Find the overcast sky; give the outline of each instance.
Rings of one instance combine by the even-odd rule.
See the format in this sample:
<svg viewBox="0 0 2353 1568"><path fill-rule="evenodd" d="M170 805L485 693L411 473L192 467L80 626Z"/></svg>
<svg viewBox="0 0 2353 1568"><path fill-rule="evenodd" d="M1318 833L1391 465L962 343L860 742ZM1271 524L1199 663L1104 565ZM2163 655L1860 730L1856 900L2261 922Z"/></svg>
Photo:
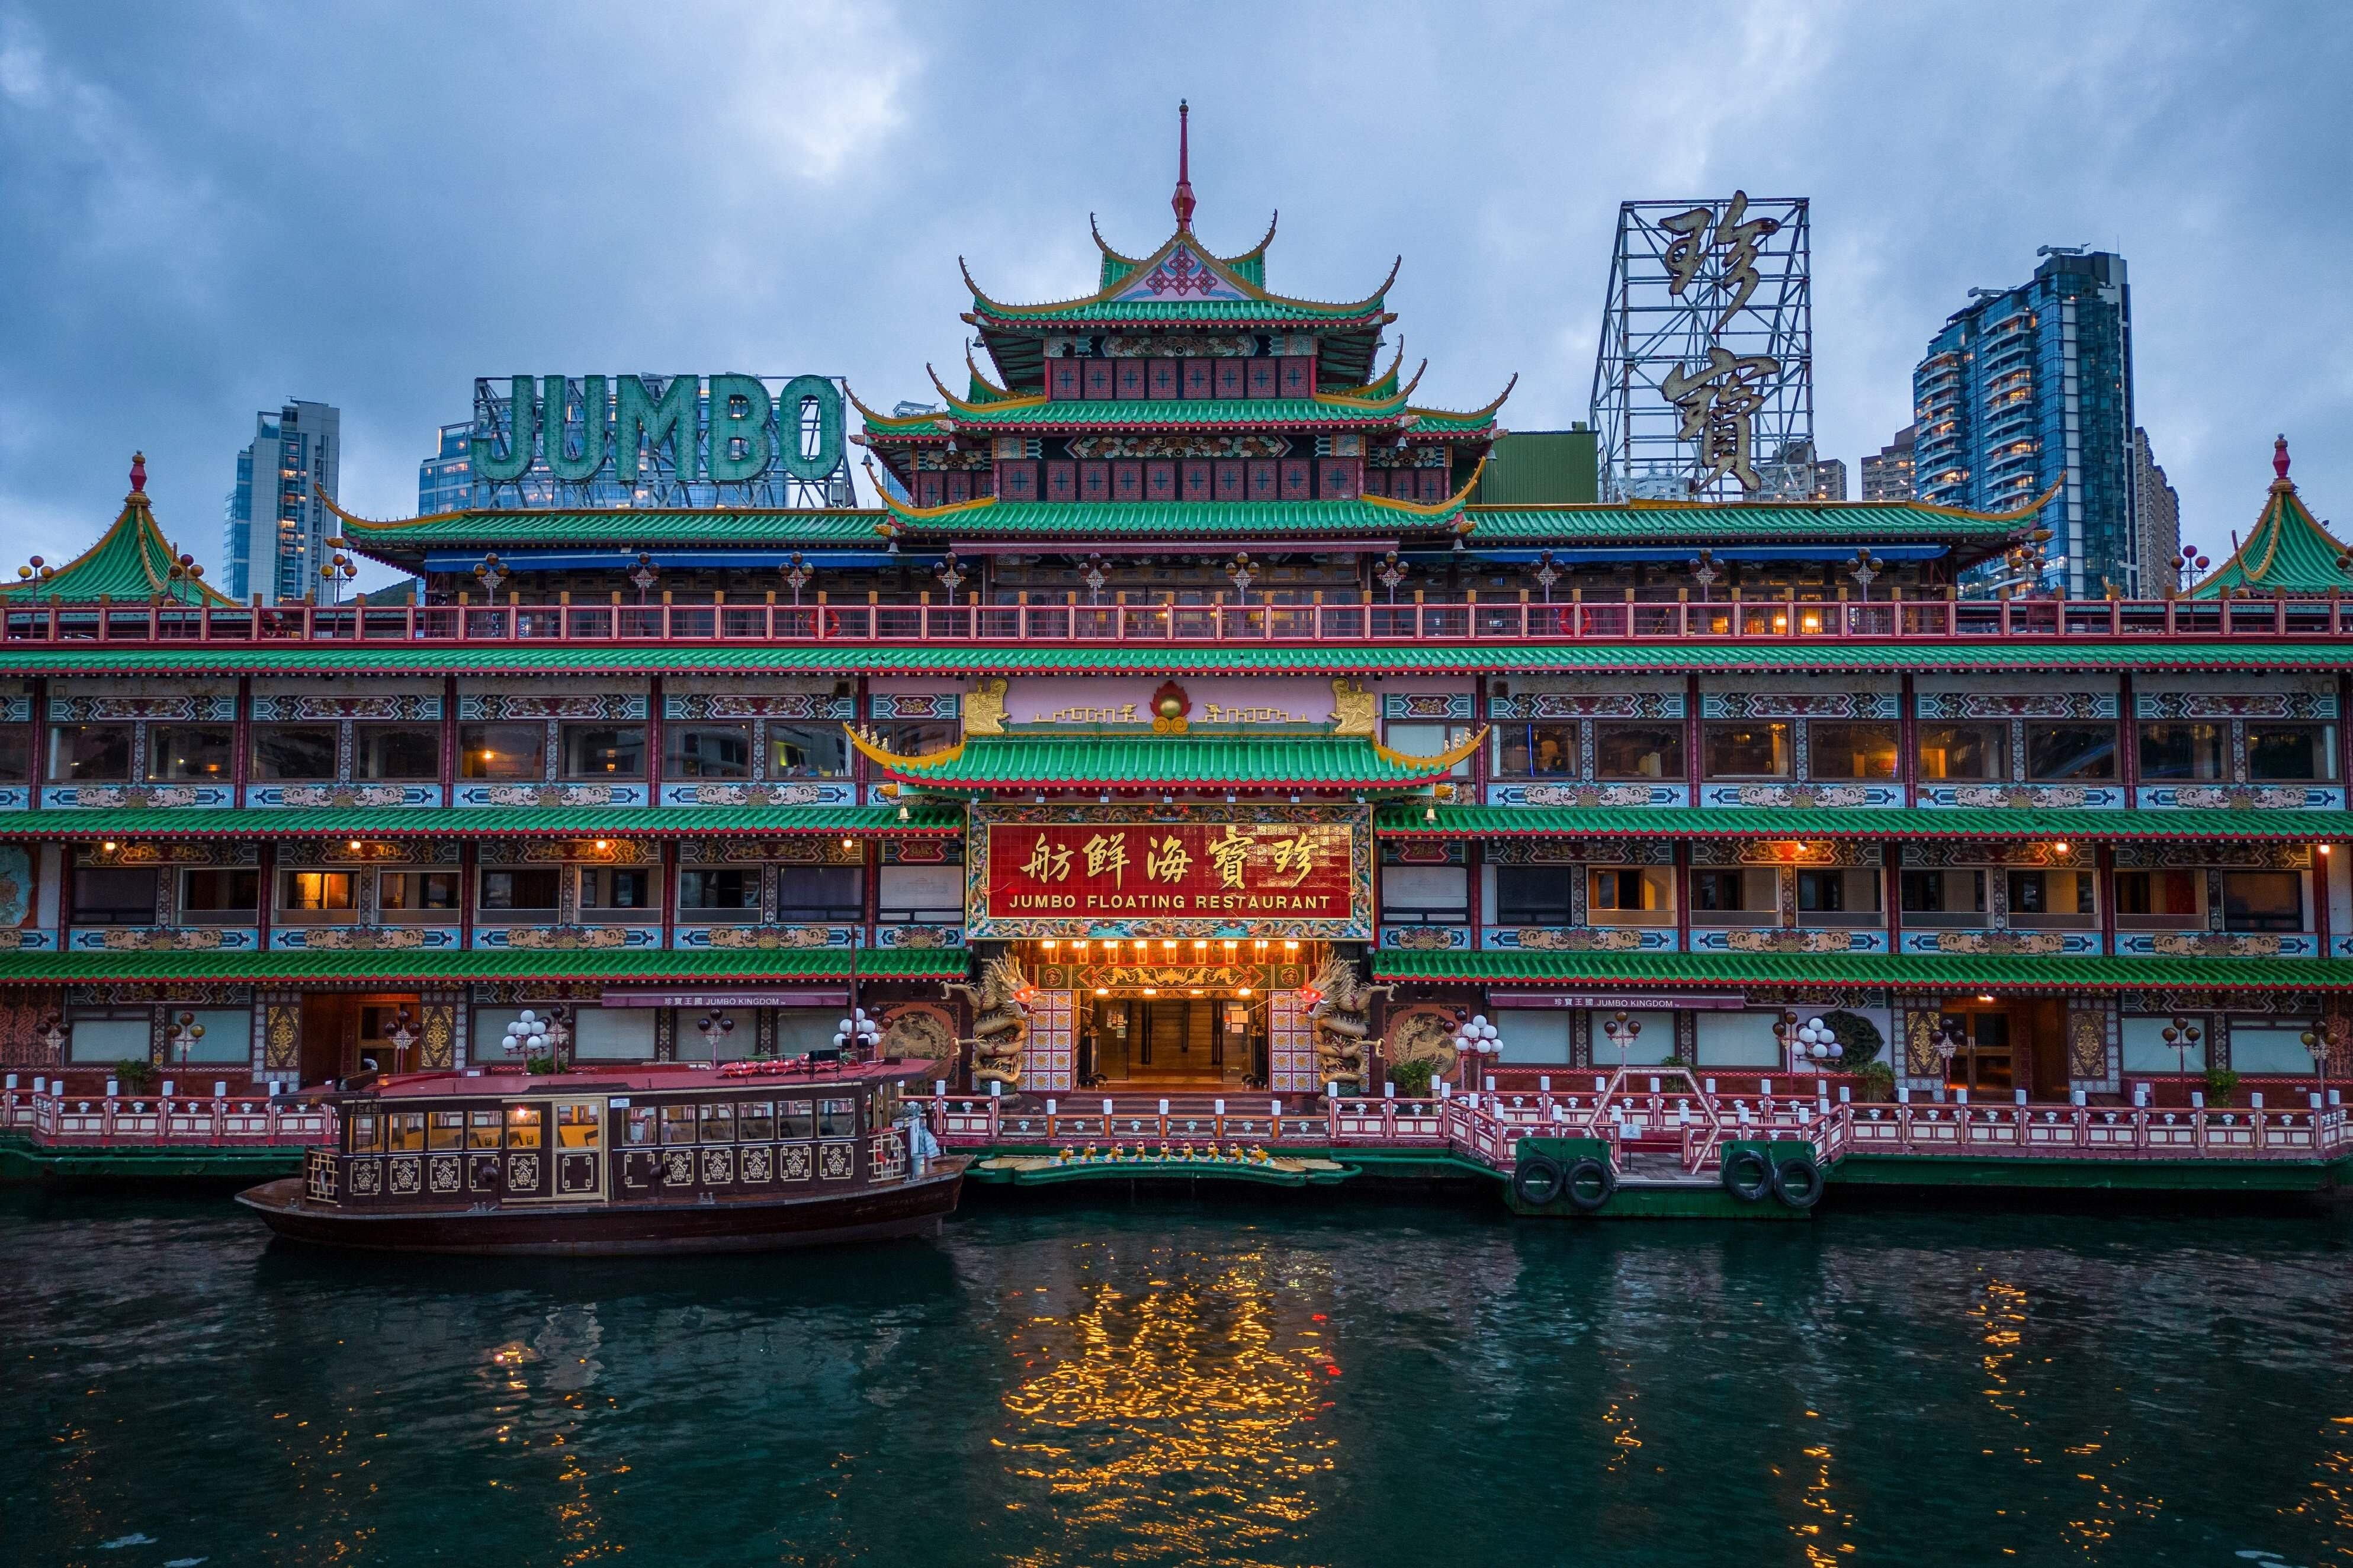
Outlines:
<svg viewBox="0 0 2353 1568"><path fill-rule="evenodd" d="M222 503L257 409L299 395L343 409L343 503L368 516L409 516L437 424L467 416L476 374L645 371L844 374L870 404L932 395L923 367L961 362L959 254L997 299L1063 299L1092 288L1092 210L1112 243L1137 254L1167 236L1177 99L1191 100L1198 231L1221 251L1245 247L1282 209L1269 286L1307 298L1360 298L1404 255L1391 300L1413 357L1431 360L1418 401L1475 407L1518 373L1506 427L1551 428L1585 416L1616 208L1624 198L1799 194L1812 197L1819 443L1851 466L1908 421L1911 365L1968 288L2022 281L2041 244L2096 243L2129 258L2140 417L2183 499L2185 537L2221 552L2261 508L2273 434L2288 433L2303 492L2318 515L2353 521L2353 5L1664 4L1578 6L1174 5L1115 6L814 5L23 4L0 0L0 569L78 550L114 514L137 446L166 532L218 569Z"/></svg>

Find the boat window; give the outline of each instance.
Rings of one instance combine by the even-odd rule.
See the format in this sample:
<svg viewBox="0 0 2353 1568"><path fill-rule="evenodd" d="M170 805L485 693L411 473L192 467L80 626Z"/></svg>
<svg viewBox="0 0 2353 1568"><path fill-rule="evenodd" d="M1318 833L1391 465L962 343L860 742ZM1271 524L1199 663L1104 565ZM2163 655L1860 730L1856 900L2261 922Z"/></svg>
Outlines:
<svg viewBox="0 0 2353 1568"><path fill-rule="evenodd" d="M511 1106L506 1112L506 1145L509 1149L534 1150L542 1147L545 1111L542 1106Z"/></svg>
<svg viewBox="0 0 2353 1568"><path fill-rule="evenodd" d="M596 1102L569 1102L556 1106L557 1146L564 1149L594 1150L601 1145L601 1108Z"/></svg>
<svg viewBox="0 0 2353 1568"><path fill-rule="evenodd" d="M806 1140L814 1136L814 1120L812 1112L812 1101L807 1099L797 1099L778 1102L778 1137L788 1140Z"/></svg>
<svg viewBox="0 0 2353 1568"><path fill-rule="evenodd" d="M737 1120L740 1137L746 1141L768 1141L776 1136L775 1107L773 1101L743 1102L738 1109Z"/></svg>
<svg viewBox="0 0 2353 1568"><path fill-rule="evenodd" d="M625 1141L628 1145L638 1146L649 1145L655 1142L655 1111L652 1107L632 1107L626 1110Z"/></svg>
<svg viewBox="0 0 2353 1568"><path fill-rule="evenodd" d="M818 1132L820 1137L846 1136L855 1132L855 1101L848 1099L822 1099L818 1101Z"/></svg>
<svg viewBox="0 0 2353 1568"><path fill-rule="evenodd" d="M351 1131L351 1152L356 1153L374 1153L381 1151L381 1131L379 1118L373 1113L357 1113L349 1118Z"/></svg>
<svg viewBox="0 0 2353 1568"><path fill-rule="evenodd" d="M436 1151L456 1150L464 1146L466 1114L463 1110L440 1110L428 1113L427 1148Z"/></svg>
<svg viewBox="0 0 2353 1568"><path fill-rule="evenodd" d="M701 1137L703 1142L732 1142L734 1137L734 1105L731 1102L706 1102L700 1107Z"/></svg>
<svg viewBox="0 0 2353 1568"><path fill-rule="evenodd" d="M665 1145L694 1142L695 1131L694 1107L689 1103L660 1106L662 1132L661 1141Z"/></svg>
<svg viewBox="0 0 2353 1568"><path fill-rule="evenodd" d="M419 1152L424 1148L426 1113L419 1111L393 1112L388 1118L389 1129L388 1149L395 1153Z"/></svg>
<svg viewBox="0 0 2353 1568"><path fill-rule="evenodd" d="M467 1148L474 1150L496 1150L500 1145L500 1121L498 1110L483 1107L468 1112Z"/></svg>

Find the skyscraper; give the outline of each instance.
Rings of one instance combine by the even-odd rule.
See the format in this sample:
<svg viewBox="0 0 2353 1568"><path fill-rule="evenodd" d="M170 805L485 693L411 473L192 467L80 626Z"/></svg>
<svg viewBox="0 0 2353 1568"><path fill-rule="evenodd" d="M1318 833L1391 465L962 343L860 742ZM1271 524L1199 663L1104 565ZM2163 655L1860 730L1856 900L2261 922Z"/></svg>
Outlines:
<svg viewBox="0 0 2353 1568"><path fill-rule="evenodd" d="M2111 584L2128 595L2142 592L2140 542L2135 519L2130 301L2125 258L2111 253L2046 247L2032 279L2013 289L1970 290L1972 302L1947 319L1915 371L1917 495L1923 500L1989 511L2018 510L2056 487L2039 521L2053 536L2048 550L2053 584L2071 595L2097 596Z"/></svg>
<svg viewBox="0 0 2353 1568"><path fill-rule="evenodd" d="M2146 429L2137 426L2133 433L2135 508L2137 521L2141 593L2146 596L2160 596L2168 586L2174 585L2180 544L2179 492L2168 482L2165 470L2155 462Z"/></svg>
<svg viewBox="0 0 2353 1568"><path fill-rule="evenodd" d="M438 426L438 451L419 462L417 512L422 517L465 509L471 504L470 439L473 426L470 421Z"/></svg>
<svg viewBox="0 0 2353 1568"><path fill-rule="evenodd" d="M1907 426L1876 454L1861 459L1861 499L1866 501L1902 501L1915 499L1915 426Z"/></svg>
<svg viewBox="0 0 2353 1568"><path fill-rule="evenodd" d="M243 600L258 595L269 603L297 600L317 589L316 570L329 555L323 541L336 533L333 517L322 500L339 498L340 409L325 404L293 399L279 409L257 412L255 438L237 455L235 484L225 503L224 581L229 596Z"/></svg>

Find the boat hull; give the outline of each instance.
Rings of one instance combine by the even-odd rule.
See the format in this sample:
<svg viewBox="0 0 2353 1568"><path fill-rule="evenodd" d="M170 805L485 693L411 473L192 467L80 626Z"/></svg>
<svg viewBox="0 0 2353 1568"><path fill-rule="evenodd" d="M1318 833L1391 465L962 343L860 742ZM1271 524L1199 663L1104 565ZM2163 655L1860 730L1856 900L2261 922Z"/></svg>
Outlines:
<svg viewBox="0 0 2353 1568"><path fill-rule="evenodd" d="M280 1238L308 1245L375 1251L524 1256L615 1256L756 1252L934 1235L957 1204L965 1162L954 1157L938 1161L925 1176L847 1193L781 1199L727 1198L712 1202L554 1205L461 1210L357 1210L308 1201L300 1177L282 1179L245 1190L237 1201L258 1213Z"/></svg>

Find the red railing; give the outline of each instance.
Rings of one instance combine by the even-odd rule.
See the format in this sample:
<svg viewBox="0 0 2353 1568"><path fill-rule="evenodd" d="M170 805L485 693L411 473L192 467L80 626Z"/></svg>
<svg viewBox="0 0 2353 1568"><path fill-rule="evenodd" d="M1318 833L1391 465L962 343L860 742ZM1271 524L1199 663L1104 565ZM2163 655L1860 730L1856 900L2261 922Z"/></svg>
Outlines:
<svg viewBox="0 0 2353 1568"><path fill-rule="evenodd" d="M2341 600L1773 600L1442 601L1418 596L1393 603L1348 604L1022 602L1006 605L890 603L570 605L302 605L232 607L124 605L19 606L5 611L5 638L13 643L205 646L613 644L1231 644L1685 642L2334 638L2353 632Z"/></svg>
<svg viewBox="0 0 2353 1568"><path fill-rule="evenodd" d="M274 1103L267 1094L191 1096L106 1095L11 1089L0 1091L0 1131L21 1136L38 1148L102 1148L301 1147L332 1142L336 1128L333 1110L317 1103Z"/></svg>

